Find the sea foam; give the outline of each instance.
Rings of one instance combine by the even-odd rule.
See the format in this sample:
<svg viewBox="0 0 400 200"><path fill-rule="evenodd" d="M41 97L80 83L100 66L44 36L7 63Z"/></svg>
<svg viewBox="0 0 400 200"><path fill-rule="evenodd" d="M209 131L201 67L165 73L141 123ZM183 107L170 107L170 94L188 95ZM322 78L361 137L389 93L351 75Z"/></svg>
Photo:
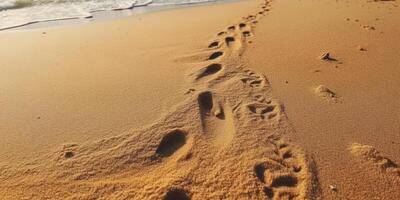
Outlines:
<svg viewBox="0 0 400 200"><path fill-rule="evenodd" d="M34 23L67 19L88 18L93 17L93 12L104 11L131 9L135 7L153 5L161 6L164 5L174 5L198 3L212 1L216 0L1 0L0 5L0 30L8 29Z"/></svg>

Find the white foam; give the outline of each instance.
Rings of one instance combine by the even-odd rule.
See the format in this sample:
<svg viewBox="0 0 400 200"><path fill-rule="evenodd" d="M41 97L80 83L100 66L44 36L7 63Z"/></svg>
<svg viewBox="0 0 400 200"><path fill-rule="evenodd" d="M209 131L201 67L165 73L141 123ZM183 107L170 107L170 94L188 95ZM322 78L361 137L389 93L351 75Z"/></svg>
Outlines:
<svg viewBox="0 0 400 200"><path fill-rule="evenodd" d="M58 20L67 19L86 18L93 17L92 12L115 10L130 9L141 6L146 6L150 4L161 5L172 5L189 4L213 1L217 0L67 0L69 1L61 0L0 0L0 30L2 30L17 27L33 23Z"/></svg>

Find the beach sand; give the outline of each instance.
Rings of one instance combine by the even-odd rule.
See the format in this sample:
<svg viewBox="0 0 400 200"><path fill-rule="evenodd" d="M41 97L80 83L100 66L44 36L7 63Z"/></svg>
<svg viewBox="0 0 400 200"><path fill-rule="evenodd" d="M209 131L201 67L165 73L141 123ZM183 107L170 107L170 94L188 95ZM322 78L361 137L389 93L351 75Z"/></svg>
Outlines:
<svg viewBox="0 0 400 200"><path fill-rule="evenodd" d="M0 182L0 199L285 199L400 199L400 100L400 58L397 54L400 50L400 14L397 1L333 1L329 0L277 1L248 0L229 3L208 5L144 14L126 18L65 27L56 27L19 31L0 32Z"/></svg>

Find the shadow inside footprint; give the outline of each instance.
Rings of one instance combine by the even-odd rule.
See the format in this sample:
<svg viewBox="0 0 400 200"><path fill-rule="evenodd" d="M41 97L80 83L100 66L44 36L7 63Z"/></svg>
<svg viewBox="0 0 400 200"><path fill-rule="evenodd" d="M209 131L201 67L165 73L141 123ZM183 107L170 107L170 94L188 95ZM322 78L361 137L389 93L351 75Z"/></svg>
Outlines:
<svg viewBox="0 0 400 200"><path fill-rule="evenodd" d="M218 46L219 44L219 42L217 41L213 41L215 42L210 43L208 47L209 48L214 48Z"/></svg>
<svg viewBox="0 0 400 200"><path fill-rule="evenodd" d="M242 33L244 37L248 37L252 35L251 34L250 31L243 31Z"/></svg>
<svg viewBox="0 0 400 200"><path fill-rule="evenodd" d="M216 73L222 69L222 65L217 63L216 63L208 65L205 69L204 67L203 71L197 76L196 80L197 79L199 79L209 75L215 74Z"/></svg>
<svg viewBox="0 0 400 200"><path fill-rule="evenodd" d="M290 152L292 151L288 151L286 152L282 155L283 160L284 159L288 159L293 157L292 153Z"/></svg>
<svg viewBox="0 0 400 200"><path fill-rule="evenodd" d="M254 171L256 176L261 182L265 182L265 177L264 172L265 174L265 168L263 164L259 164L254 167Z"/></svg>
<svg viewBox="0 0 400 200"><path fill-rule="evenodd" d="M262 113L260 114L264 114L269 113L274 111L275 107L276 106L268 106L260 112Z"/></svg>
<svg viewBox="0 0 400 200"><path fill-rule="evenodd" d="M70 151L66 151L68 152L65 152L64 157L67 158L71 158L75 155L74 152Z"/></svg>
<svg viewBox="0 0 400 200"><path fill-rule="evenodd" d="M184 145L186 142L186 133L180 130L174 130L163 137L156 151L156 153L164 157L170 156L171 155Z"/></svg>
<svg viewBox="0 0 400 200"><path fill-rule="evenodd" d="M295 187L297 185L297 181L298 182L296 177L289 175L282 175L284 176L280 176L274 179L271 184L271 187Z"/></svg>
<svg viewBox="0 0 400 200"><path fill-rule="evenodd" d="M271 199L274 197L274 193L272 189L268 187L264 187L263 191L266 196Z"/></svg>
<svg viewBox="0 0 400 200"><path fill-rule="evenodd" d="M198 98L198 102L200 107L200 110L202 114L209 114L213 107L213 100L212 93L208 91L207 91L199 94Z"/></svg>
<svg viewBox="0 0 400 200"><path fill-rule="evenodd" d="M218 58L222 56L223 54L223 52L219 51L213 53L209 56L208 60L213 60Z"/></svg>
<svg viewBox="0 0 400 200"><path fill-rule="evenodd" d="M163 199L164 200L188 200L192 199L187 195L187 192L181 189L172 189L170 190L169 190Z"/></svg>
<svg viewBox="0 0 400 200"><path fill-rule="evenodd" d="M235 38L230 36L225 38L225 41L228 47L229 46L235 41Z"/></svg>
<svg viewBox="0 0 400 200"><path fill-rule="evenodd" d="M226 31L222 31L218 33L217 36L221 36L225 34L227 34L227 32Z"/></svg>
<svg viewBox="0 0 400 200"><path fill-rule="evenodd" d="M257 111L256 107L252 105L249 105L248 108L252 113L256 113Z"/></svg>

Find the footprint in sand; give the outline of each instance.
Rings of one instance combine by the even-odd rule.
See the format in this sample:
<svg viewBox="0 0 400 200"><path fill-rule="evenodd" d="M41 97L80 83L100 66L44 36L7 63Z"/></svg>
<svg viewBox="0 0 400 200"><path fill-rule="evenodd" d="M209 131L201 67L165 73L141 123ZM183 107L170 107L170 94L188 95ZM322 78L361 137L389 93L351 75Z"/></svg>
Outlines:
<svg viewBox="0 0 400 200"><path fill-rule="evenodd" d="M162 156L162 157L166 157L170 156L186 144L186 133L180 130L175 130L167 134L163 137L156 150L156 154Z"/></svg>
<svg viewBox="0 0 400 200"><path fill-rule="evenodd" d="M304 195L304 189L301 185L302 181L302 174L303 168L300 163L297 157L293 155L293 153L288 154L288 152L292 152L291 147L286 143L278 141L278 144L273 143L276 147L275 151L279 158L271 159L266 161L258 164L254 166L254 173L257 179L262 183L263 187L262 191L268 199L292 199L297 198L301 199L300 196Z"/></svg>
<svg viewBox="0 0 400 200"><path fill-rule="evenodd" d="M235 38L231 36L229 36L225 38L225 42L228 47L232 45L235 41Z"/></svg>
<svg viewBox="0 0 400 200"><path fill-rule="evenodd" d="M239 25L239 29L242 29L246 27L247 25L244 23L240 23Z"/></svg>
<svg viewBox="0 0 400 200"><path fill-rule="evenodd" d="M215 42L211 42L208 46L208 48L215 48L219 47L219 42L217 41L213 41Z"/></svg>
<svg viewBox="0 0 400 200"><path fill-rule="evenodd" d="M222 56L223 56L224 53L222 51L218 51L213 53L209 56L208 60L213 60L218 58Z"/></svg>
<svg viewBox="0 0 400 200"><path fill-rule="evenodd" d="M187 191L181 189L173 188L174 189L170 189L164 197L163 200L189 200L191 199L190 196L189 196Z"/></svg>
<svg viewBox="0 0 400 200"><path fill-rule="evenodd" d="M78 145L76 144L64 144L62 147L60 158L68 159L73 158L76 154L77 148L78 150Z"/></svg>
<svg viewBox="0 0 400 200"><path fill-rule="evenodd" d="M218 63L213 63L202 69L200 71L196 77L196 80L198 80L207 76L209 76L215 74L221 70L222 70L222 65Z"/></svg>
<svg viewBox="0 0 400 200"><path fill-rule="evenodd" d="M218 33L217 36L222 36L228 33L226 31L222 31Z"/></svg>
<svg viewBox="0 0 400 200"><path fill-rule="evenodd" d="M230 31L232 31L236 30L236 26L229 26L227 29Z"/></svg>
<svg viewBox="0 0 400 200"><path fill-rule="evenodd" d="M257 118L261 118L263 120L265 119L270 120L276 118L278 115L279 117L280 111L281 109L276 105L272 105L264 103L255 102L246 105L247 108L250 113L253 116Z"/></svg>
<svg viewBox="0 0 400 200"><path fill-rule="evenodd" d="M71 158L76 154L74 152L70 151L66 151L64 155L65 158Z"/></svg>
<svg viewBox="0 0 400 200"><path fill-rule="evenodd" d="M252 35L250 31L243 31L242 33L244 37L250 37Z"/></svg>
<svg viewBox="0 0 400 200"><path fill-rule="evenodd" d="M400 177L400 169L398 165L395 162L388 158L384 156L377 150L374 147L357 143L354 143L349 146L348 150L349 150L351 154L360 159L364 162L369 163L374 165L383 171L394 175Z"/></svg>
<svg viewBox="0 0 400 200"><path fill-rule="evenodd" d="M236 131L233 116L233 112L231 108L227 103L216 100L213 95L210 91L206 91L199 94L198 98L198 102L200 111L200 116L202 127L204 132L207 136L212 138L217 147L221 148L227 146L233 139Z"/></svg>
<svg viewBox="0 0 400 200"><path fill-rule="evenodd" d="M267 81L265 77L261 74L257 74L254 72L250 70L244 70L245 74L246 73L245 77L241 78L241 81L245 84L250 86L251 87L257 88L264 87L267 85Z"/></svg>
<svg viewBox="0 0 400 200"><path fill-rule="evenodd" d="M250 20L248 21L256 19L256 16L252 15L247 15L249 16L245 17L245 19Z"/></svg>
<svg viewBox="0 0 400 200"><path fill-rule="evenodd" d="M244 41L242 41L233 36L229 36L225 37L225 43L227 47L232 49L235 50L240 50L242 47L242 45Z"/></svg>
<svg viewBox="0 0 400 200"><path fill-rule="evenodd" d="M363 29L373 31L377 29L373 26L367 25L362 25L362 27Z"/></svg>
<svg viewBox="0 0 400 200"><path fill-rule="evenodd" d="M340 99L335 92L328 88L327 86L323 85L319 85L313 89L313 92L318 96L327 100L329 100L335 102L339 102Z"/></svg>
<svg viewBox="0 0 400 200"><path fill-rule="evenodd" d="M200 93L198 96L198 102L200 109L201 115L209 115L212 109L214 104L213 100L212 93L208 91L207 91Z"/></svg>

